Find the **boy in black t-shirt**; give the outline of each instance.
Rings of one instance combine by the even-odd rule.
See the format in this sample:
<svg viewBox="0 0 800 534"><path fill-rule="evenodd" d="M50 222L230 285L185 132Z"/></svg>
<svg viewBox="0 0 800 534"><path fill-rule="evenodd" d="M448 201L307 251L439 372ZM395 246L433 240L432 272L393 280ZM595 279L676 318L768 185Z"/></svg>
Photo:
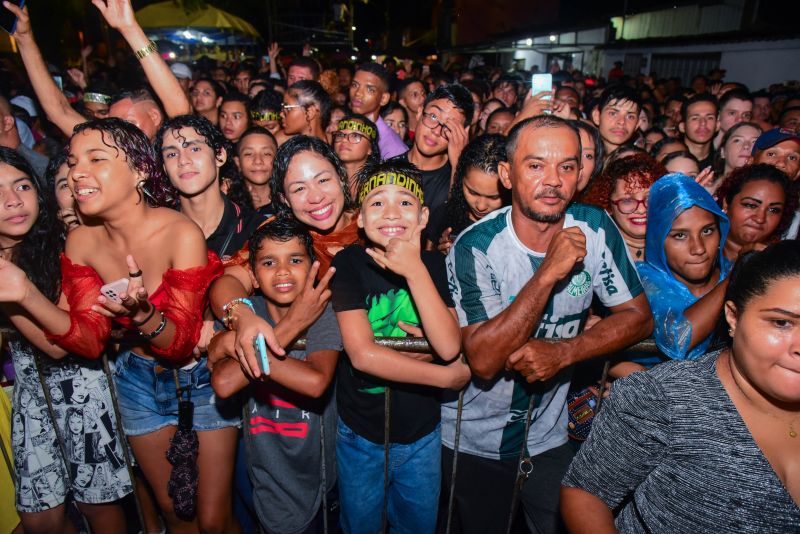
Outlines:
<svg viewBox="0 0 800 534"><path fill-rule="evenodd" d="M318 317L305 333L307 349L290 351L287 358L276 358L269 354L270 374L251 383L235 358L233 330L215 336L209 349L215 364L211 384L219 397L228 397L250 385L243 431L256 514L263 528L270 533L322 532L321 504L323 496L333 489L336 479L334 438L337 421L331 385L341 347L341 339L334 313L327 303L331 294L327 287L334 270L329 271L315 287L313 283L319 267L313 260L311 239L307 231L293 219L279 218L260 227L250 239L250 261L254 287L263 293L241 301L240 305L248 306L278 330L292 303L299 299L309 303ZM320 444L324 442L324 471Z"/></svg>
<svg viewBox="0 0 800 534"><path fill-rule="evenodd" d="M379 532L384 501L384 451L388 448L387 520L394 530L409 532L434 532L440 484L440 408L437 388L461 388L470 377L469 368L457 357L460 351L460 333L448 287L443 257L435 252L421 252L420 236L429 216L424 204L419 169L399 159L376 165L367 164L359 173L358 199L362 207L357 220L367 237L367 248L358 244L347 247L332 260L337 273L333 283L333 303L348 358L342 361L337 376L337 406L340 418L336 446L342 526L346 532ZM407 333L426 337L437 357L407 354L377 345L375 337L403 336ZM384 440L387 422L388 442Z"/></svg>

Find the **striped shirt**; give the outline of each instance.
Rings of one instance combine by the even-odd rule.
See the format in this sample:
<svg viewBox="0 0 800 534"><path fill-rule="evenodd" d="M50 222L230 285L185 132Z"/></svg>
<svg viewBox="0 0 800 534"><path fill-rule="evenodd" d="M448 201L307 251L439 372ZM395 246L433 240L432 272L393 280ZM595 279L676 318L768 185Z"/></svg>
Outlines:
<svg viewBox="0 0 800 534"><path fill-rule="evenodd" d="M516 458L521 448L527 411L531 395L536 396L527 443L529 454L536 455L567 442L566 398L571 374L569 367L547 381L529 384L517 373L504 371L489 382L474 378L465 390L459 450L477 456L494 459ZM461 326L484 322L506 309L544 261L545 254L528 249L515 234L511 220L511 206L496 211L471 226L459 235L447 258L448 279ZM619 231L607 214L599 208L574 203L567 208L563 228L578 227L586 237L587 257L553 289L540 321L530 334L532 338L558 339L575 337L582 331L594 293L607 308L620 305L642 293L642 286ZM456 402L448 402L442 406L442 434L444 444L453 449L456 415Z"/></svg>

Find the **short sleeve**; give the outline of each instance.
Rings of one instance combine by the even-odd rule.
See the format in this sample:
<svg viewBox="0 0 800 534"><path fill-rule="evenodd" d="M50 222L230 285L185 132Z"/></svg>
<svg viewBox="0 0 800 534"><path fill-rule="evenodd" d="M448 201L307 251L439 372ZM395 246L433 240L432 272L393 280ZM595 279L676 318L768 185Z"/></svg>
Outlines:
<svg viewBox="0 0 800 534"><path fill-rule="evenodd" d="M487 256L480 250L472 246L463 238L459 238L451 248L446 260L448 282L453 302L458 314L459 322L462 327L477 323L486 321L503 311L502 299L495 272Z"/></svg>
<svg viewBox="0 0 800 534"><path fill-rule="evenodd" d="M601 210L599 220L599 226L596 233L595 254L596 254L595 269L592 275L595 294L606 307L613 307L624 303L636 297L644 291L637 271L631 259L626 245L617 227L608 215Z"/></svg>
<svg viewBox="0 0 800 534"><path fill-rule="evenodd" d="M307 343L305 351L307 355L317 351L328 350L342 351L343 347L341 335L336 317L331 305L329 304L314 324L309 327L306 335Z"/></svg>
<svg viewBox="0 0 800 534"><path fill-rule="evenodd" d="M358 261L359 245L352 245L339 252L333 259L332 266L337 269L331 283L332 295L332 305L335 312L347 311L357 309L367 309L366 297L358 273L365 269L365 263Z"/></svg>
<svg viewBox="0 0 800 534"><path fill-rule="evenodd" d="M441 253L430 251L422 252L423 261L440 296L447 307L451 309L455 307L452 296L450 292L447 277L447 272L445 258Z"/></svg>
<svg viewBox="0 0 800 534"><path fill-rule="evenodd" d="M669 446L670 436L670 406L662 387L650 373L639 372L615 382L611 395L602 405L602 409L593 423L590 435L573 460L562 483L563 485L582 489L600 498L612 509L616 508L630 496L633 492L661 462Z"/></svg>

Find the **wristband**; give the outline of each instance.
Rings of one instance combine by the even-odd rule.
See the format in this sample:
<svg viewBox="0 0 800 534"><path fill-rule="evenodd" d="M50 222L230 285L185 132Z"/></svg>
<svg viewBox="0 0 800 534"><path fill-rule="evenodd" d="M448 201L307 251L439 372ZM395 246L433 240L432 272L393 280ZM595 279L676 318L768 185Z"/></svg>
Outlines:
<svg viewBox="0 0 800 534"><path fill-rule="evenodd" d="M136 51L135 54L138 59L141 60L148 56L157 50L157 46L155 42L151 40L146 46Z"/></svg>
<svg viewBox="0 0 800 534"><path fill-rule="evenodd" d="M138 328L146 324L154 315L156 310L155 306L151 305L151 310L150 312L144 320L138 321L131 320L132 325Z"/></svg>
<svg viewBox="0 0 800 534"><path fill-rule="evenodd" d="M237 307L242 304L246 305L255 315L255 310L252 302L247 298L236 298L224 305L222 309L223 313L223 323L226 328L230 330L234 312Z"/></svg>
<svg viewBox="0 0 800 534"><path fill-rule="evenodd" d="M163 332L167 324L167 319L163 312L160 312L161 316L161 321L157 328L152 332L148 334L140 331L140 335L145 339L152 340Z"/></svg>

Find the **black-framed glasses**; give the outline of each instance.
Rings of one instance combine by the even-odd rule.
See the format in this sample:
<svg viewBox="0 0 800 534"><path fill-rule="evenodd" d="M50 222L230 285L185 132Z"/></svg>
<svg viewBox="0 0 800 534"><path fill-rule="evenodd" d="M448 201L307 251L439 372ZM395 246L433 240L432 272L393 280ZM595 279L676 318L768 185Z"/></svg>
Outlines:
<svg viewBox="0 0 800 534"><path fill-rule="evenodd" d="M640 205L643 205L646 210L648 206L648 200L647 198L640 200L632 198L624 198L614 201L612 199L611 203L623 214L629 214L633 213L637 211Z"/></svg>
<svg viewBox="0 0 800 534"><path fill-rule="evenodd" d="M343 132L335 132L331 135L334 142L341 141L346 139L349 143L354 144L359 144L362 139L366 139L365 136L356 132L345 133Z"/></svg>
<svg viewBox="0 0 800 534"><path fill-rule="evenodd" d="M448 134L450 130L434 113L422 112L422 121L425 126L433 131L439 128L441 128L443 134L448 131Z"/></svg>

